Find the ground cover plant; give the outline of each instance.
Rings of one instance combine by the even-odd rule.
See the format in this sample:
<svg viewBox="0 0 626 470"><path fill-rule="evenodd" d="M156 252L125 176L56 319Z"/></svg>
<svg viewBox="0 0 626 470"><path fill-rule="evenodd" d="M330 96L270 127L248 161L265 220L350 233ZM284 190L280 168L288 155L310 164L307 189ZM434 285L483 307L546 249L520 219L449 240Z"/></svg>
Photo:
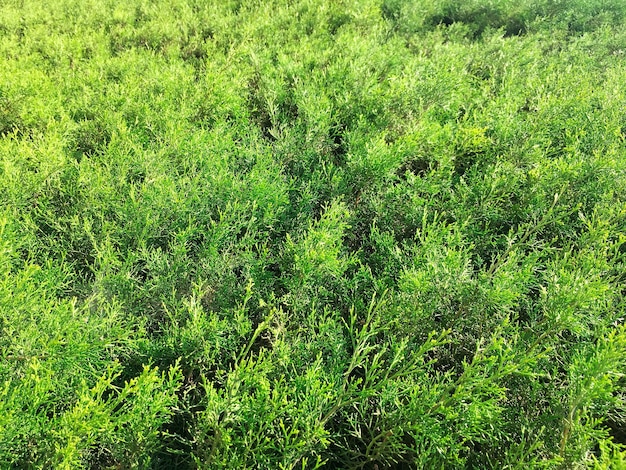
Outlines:
<svg viewBox="0 0 626 470"><path fill-rule="evenodd" d="M626 468L626 330L624 326L626 237L626 5L622 0L262 0L50 0L3 0L0 4L0 468L141 469Z"/></svg>

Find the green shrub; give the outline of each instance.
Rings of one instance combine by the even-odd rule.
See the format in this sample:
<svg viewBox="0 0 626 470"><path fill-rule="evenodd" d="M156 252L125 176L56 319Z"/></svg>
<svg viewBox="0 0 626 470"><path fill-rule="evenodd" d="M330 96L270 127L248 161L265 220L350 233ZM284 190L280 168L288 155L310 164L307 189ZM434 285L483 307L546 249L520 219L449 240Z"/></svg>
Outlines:
<svg viewBox="0 0 626 470"><path fill-rule="evenodd" d="M622 468L624 459L626 336L623 328L626 227L624 40L625 5L617 0L434 1L430 0L287 1L107 0L37 2L6 0L0 6L0 467L5 468Z"/></svg>

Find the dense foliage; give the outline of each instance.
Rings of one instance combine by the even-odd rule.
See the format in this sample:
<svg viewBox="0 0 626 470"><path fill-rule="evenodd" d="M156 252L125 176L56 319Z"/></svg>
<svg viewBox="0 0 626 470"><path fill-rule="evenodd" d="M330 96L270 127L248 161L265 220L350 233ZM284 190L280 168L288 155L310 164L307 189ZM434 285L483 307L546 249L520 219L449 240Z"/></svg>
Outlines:
<svg viewBox="0 0 626 470"><path fill-rule="evenodd" d="M626 249L626 6L623 0L215 0L3 0L0 4L0 468L382 469L387 468L625 468L626 342L624 288Z"/></svg>

